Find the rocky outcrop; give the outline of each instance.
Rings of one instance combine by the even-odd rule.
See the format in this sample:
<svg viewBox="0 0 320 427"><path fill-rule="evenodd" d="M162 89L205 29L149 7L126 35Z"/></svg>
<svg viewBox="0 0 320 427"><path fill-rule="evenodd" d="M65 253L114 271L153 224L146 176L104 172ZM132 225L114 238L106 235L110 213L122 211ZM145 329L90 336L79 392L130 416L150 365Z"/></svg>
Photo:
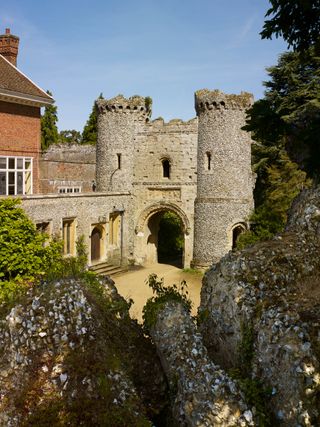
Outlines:
<svg viewBox="0 0 320 427"><path fill-rule="evenodd" d="M249 372L252 378L261 379L271 390L269 409L283 426L320 426L320 368L319 364L320 342L320 282L319 278L320 260L320 189L302 193L292 207L286 232L269 241L263 242L238 253L230 253L208 271L204 277L199 314L202 334L212 360L225 368L239 367Z"/></svg>
<svg viewBox="0 0 320 427"><path fill-rule="evenodd" d="M27 296L2 316L0 323L0 426L12 427L21 426L67 425L72 426L147 426L152 424L149 420L159 414L166 403L165 396L166 385L162 371L153 346L143 335L141 328L128 317L128 304L119 297L111 282L104 282L91 279L88 283L81 280L71 280L56 282L52 284L46 283L30 289Z"/></svg>
<svg viewBox="0 0 320 427"><path fill-rule="evenodd" d="M182 304L175 302L168 302L158 311L156 324L151 329L151 334L154 341L164 369L169 381L170 390L173 397L173 416L178 426L254 426L253 414L244 402L243 397L236 384L225 372L209 360L206 349L203 344L201 336L197 331L194 323Z"/></svg>

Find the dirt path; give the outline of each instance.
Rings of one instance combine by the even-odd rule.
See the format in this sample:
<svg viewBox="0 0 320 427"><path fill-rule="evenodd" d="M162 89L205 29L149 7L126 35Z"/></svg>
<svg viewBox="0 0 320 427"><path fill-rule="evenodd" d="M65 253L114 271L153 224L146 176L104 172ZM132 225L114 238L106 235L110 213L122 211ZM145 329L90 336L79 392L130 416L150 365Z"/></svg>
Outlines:
<svg viewBox="0 0 320 427"><path fill-rule="evenodd" d="M189 295L193 303L193 307L192 314L196 314L198 306L200 302L200 295L202 275L194 273L185 273L180 269L171 265L163 264L153 264L135 271L131 271L118 275L113 278L119 293L126 298L131 298L135 301L130 310L131 317L135 318L140 322L142 322L142 309L148 298L152 296L152 291L145 282L148 277L151 273L155 273L159 278L163 277L166 285L178 284L183 280L187 281Z"/></svg>

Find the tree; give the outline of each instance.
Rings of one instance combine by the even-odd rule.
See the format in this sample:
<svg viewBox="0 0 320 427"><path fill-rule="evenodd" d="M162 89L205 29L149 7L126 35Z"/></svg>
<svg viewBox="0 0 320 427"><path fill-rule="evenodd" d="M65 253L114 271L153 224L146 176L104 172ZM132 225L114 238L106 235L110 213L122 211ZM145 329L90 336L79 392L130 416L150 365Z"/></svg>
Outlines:
<svg viewBox="0 0 320 427"><path fill-rule="evenodd" d="M272 7L266 12L266 17L273 15L272 19L266 20L261 35L263 39L281 36L295 51L282 54L277 65L268 69L270 79L264 83L266 89L264 99L257 101L247 113L247 123L244 129L252 132L253 139L257 142L253 146L253 165L257 178L254 194L255 210L250 219L252 223L251 231L245 233L238 238L238 248L259 240L264 240L283 230L287 217L287 211L293 199L301 189L311 185L311 180L307 178L306 173L316 181L320 178L320 146L319 142L320 122L320 58L318 54L320 22L320 0L270 0Z"/></svg>
<svg viewBox="0 0 320 427"><path fill-rule="evenodd" d="M320 175L320 146L319 142L320 126L320 59L312 46L303 58L296 52L288 52L281 55L278 64L268 69L270 80L264 83L266 87L265 98L256 102L248 112L246 130L253 131L253 138L266 146L285 147L292 160L298 163L300 167L306 171L308 175L317 179Z"/></svg>
<svg viewBox="0 0 320 427"><path fill-rule="evenodd" d="M307 178L306 174L316 180L320 177L320 146L319 142L320 122L320 59L316 54L314 47L310 47L303 56L296 52L288 52L281 55L277 65L268 69L270 79L264 83L266 89L264 98L257 101L247 113L247 123L244 129L252 132L252 137L257 142L253 146L253 168L257 175L257 179L254 192L255 210L250 219L252 223L251 231L246 233L239 237L238 246L242 247L247 244L272 237L276 233L282 231L286 222L287 211L293 199L301 189L311 185L311 180Z"/></svg>
<svg viewBox="0 0 320 427"><path fill-rule="evenodd" d="M81 140L81 134L79 131L72 129L74 130L66 130L60 131L59 136L59 143L63 144L67 143L68 144L80 144Z"/></svg>
<svg viewBox="0 0 320 427"><path fill-rule="evenodd" d="M306 173L299 169L298 165L290 160L284 148L268 147L261 144L255 144L253 150L255 164L254 169L257 174L257 183L255 191L255 212L250 216L251 230L240 235L237 241L237 247L242 248L257 241L269 239L275 234L282 231L287 221L287 212L291 205L293 200L303 188L308 188L311 184L311 180L306 178Z"/></svg>
<svg viewBox="0 0 320 427"><path fill-rule="evenodd" d="M45 107L45 111L41 118L41 146L42 150L46 150L51 144L58 144L58 130L56 124L58 120L57 115L57 107L54 105L50 105ZM50 91L46 91L48 95L52 96L52 93Z"/></svg>
<svg viewBox="0 0 320 427"><path fill-rule="evenodd" d="M272 6L266 13L266 17L272 16L272 18L265 21L262 32L260 34L262 38L271 39L273 35L277 36L282 36L289 46L298 51L302 51L315 44L319 45L320 23L320 0L269 0Z"/></svg>
<svg viewBox="0 0 320 427"><path fill-rule="evenodd" d="M96 108L94 102L91 113L84 127L82 135L81 142L83 144L87 144L96 145L97 141L97 113ZM103 99L103 97L102 92L97 99Z"/></svg>

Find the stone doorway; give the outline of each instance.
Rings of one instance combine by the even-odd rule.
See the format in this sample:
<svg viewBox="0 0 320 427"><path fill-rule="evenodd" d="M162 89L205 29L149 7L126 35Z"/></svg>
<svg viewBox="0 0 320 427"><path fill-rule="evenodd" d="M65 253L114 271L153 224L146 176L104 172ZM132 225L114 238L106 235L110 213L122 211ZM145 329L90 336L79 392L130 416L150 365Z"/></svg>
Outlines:
<svg viewBox="0 0 320 427"><path fill-rule="evenodd" d="M154 263L170 264L180 268L184 267L183 266L184 240L183 226L181 219L173 212L166 210L154 213L148 220L147 225L148 232L147 245L147 264Z"/></svg>
<svg viewBox="0 0 320 427"><path fill-rule="evenodd" d="M173 204L165 202L160 202L148 207L141 213L135 229L136 236L134 257L137 264L148 265L159 262L174 265L180 268L189 268L192 257L192 236L190 232L189 220L181 208Z"/></svg>
<svg viewBox="0 0 320 427"><path fill-rule="evenodd" d="M93 228L91 235L91 262L98 262L101 258L101 249L102 233L99 227L97 226Z"/></svg>
<svg viewBox="0 0 320 427"><path fill-rule="evenodd" d="M158 234L158 244L157 249L158 263L162 263L169 264L173 265L179 268L183 268L184 243L184 239L183 226L181 219L173 212L168 211L164 212L160 220Z"/></svg>

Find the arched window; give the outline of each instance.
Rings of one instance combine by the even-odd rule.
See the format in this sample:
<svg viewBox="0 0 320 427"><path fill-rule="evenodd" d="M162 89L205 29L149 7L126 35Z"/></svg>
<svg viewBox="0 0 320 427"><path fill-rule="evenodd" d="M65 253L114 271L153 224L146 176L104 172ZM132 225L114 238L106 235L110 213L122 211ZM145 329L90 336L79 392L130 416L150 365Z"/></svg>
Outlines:
<svg viewBox="0 0 320 427"><path fill-rule="evenodd" d="M166 178L170 178L170 163L168 159L164 159L162 162L163 172L163 177Z"/></svg>
<svg viewBox="0 0 320 427"><path fill-rule="evenodd" d="M207 170L211 170L211 154L212 153L208 152L206 154L207 165L205 166L207 166Z"/></svg>

